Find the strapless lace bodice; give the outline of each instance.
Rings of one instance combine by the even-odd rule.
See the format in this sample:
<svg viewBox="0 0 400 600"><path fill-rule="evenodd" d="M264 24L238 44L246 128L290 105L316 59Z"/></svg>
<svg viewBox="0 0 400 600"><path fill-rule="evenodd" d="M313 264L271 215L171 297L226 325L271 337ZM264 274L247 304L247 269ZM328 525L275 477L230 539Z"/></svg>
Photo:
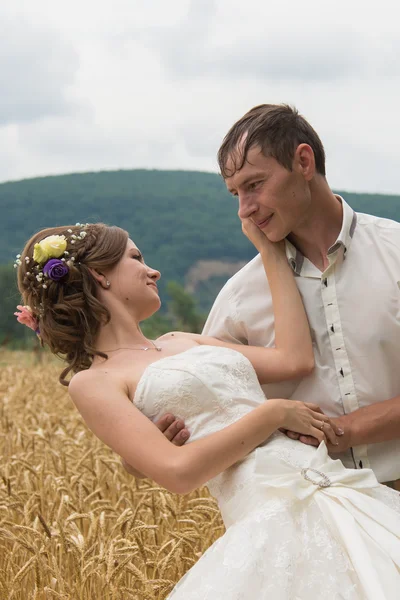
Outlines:
<svg viewBox="0 0 400 600"><path fill-rule="evenodd" d="M195 441L228 425L240 418L265 400L265 398L252 365L241 353L225 348L199 345L181 353L158 360L147 367L138 385L134 400L136 406L151 419L155 419L166 412L172 412L184 420L191 433L191 442Z"/></svg>
<svg viewBox="0 0 400 600"><path fill-rule="evenodd" d="M204 345L194 347L179 354L156 361L146 369L138 385L134 400L136 407L152 420L156 420L169 411L183 419L191 435L188 443L196 441L229 425L237 420L266 400L251 363L239 352L224 348ZM208 483L209 490L217 498L222 512L224 502L228 501L236 491L242 489L253 473L252 460L248 457Z"/></svg>

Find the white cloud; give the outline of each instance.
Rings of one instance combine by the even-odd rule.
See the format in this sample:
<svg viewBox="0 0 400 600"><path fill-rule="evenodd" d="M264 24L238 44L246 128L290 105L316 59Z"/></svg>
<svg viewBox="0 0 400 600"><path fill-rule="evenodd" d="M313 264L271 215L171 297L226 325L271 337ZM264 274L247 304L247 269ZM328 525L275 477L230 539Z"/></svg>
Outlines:
<svg viewBox="0 0 400 600"><path fill-rule="evenodd" d="M326 2L311 0L270 3L259 0L152 0L93 0L61 2L16 0L0 8L0 22L4 30L0 38L0 79L5 82L5 93L0 96L0 180L65 172L140 167L209 170L217 170L215 157L220 141L233 122L254 105L266 102L294 103L319 133L327 150L328 181L337 189L400 193L400 174L396 164L399 123L397 103L400 91L399 50L395 0L383 0L378 4L361 0Z"/></svg>
<svg viewBox="0 0 400 600"><path fill-rule="evenodd" d="M20 17L2 16L2 34L0 38L0 70L2 85L0 97L0 125L29 122L51 115L61 115L78 111L80 107L69 98L68 89L73 85L79 62L78 54L72 46L59 38L55 32L32 24Z"/></svg>

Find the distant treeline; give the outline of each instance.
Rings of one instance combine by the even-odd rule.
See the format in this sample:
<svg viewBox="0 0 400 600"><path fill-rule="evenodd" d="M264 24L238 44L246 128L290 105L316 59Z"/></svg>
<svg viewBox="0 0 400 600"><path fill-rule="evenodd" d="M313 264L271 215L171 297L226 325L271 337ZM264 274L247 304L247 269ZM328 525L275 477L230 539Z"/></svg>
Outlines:
<svg viewBox="0 0 400 600"><path fill-rule="evenodd" d="M120 171L74 174L39 178L0 184L0 263L10 264L27 239L40 228L69 224L100 221L126 228L142 251L148 263L162 272L160 286L162 298L167 301L166 282L175 281L184 286L187 272L197 260L217 260L229 262L246 261L255 256L255 250L241 232L237 215L237 201L229 195L220 176L210 173L178 171L128 170ZM400 221L400 196L339 192L355 210ZM4 300L11 297L14 304L18 296L10 268L3 267L0 273L0 331L9 314L5 314ZM201 305L203 310L209 307L215 296L215 286L204 285Z"/></svg>

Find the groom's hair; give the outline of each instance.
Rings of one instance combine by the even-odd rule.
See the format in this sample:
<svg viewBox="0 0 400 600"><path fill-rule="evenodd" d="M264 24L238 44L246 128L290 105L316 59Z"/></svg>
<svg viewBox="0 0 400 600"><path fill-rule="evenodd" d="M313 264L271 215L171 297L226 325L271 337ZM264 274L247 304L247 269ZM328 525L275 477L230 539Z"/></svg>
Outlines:
<svg viewBox="0 0 400 600"><path fill-rule="evenodd" d="M244 166L249 150L258 145L265 157L272 157L286 169L291 171L295 152L299 144L306 143L311 147L314 153L316 169L319 174L325 176L325 153L323 145L317 133L305 119L298 112L295 108L285 104L278 105L264 104L253 108L234 124L226 135L218 152L218 161L221 174L224 179L233 175Z"/></svg>

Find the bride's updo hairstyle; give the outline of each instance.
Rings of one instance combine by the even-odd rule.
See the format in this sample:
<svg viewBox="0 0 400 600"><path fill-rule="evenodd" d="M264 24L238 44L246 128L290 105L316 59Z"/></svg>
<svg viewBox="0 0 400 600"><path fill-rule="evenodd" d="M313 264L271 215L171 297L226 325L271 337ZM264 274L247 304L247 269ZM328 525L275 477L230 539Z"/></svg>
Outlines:
<svg viewBox="0 0 400 600"><path fill-rule="evenodd" d="M23 303L29 307L33 318L36 319L41 340L50 348L51 352L62 358L67 364L59 379L63 385L68 385L66 378L70 372L75 373L89 368L95 355L108 357L93 348L100 326L110 321L110 312L97 298L98 284L89 269L91 268L101 273L113 268L123 256L128 242L128 233L119 227L97 223L44 229L33 236L27 243L21 255L17 257L18 273L18 286L23 298ZM62 244L56 252L58 258L53 261L46 260L46 243L51 243L54 239ZM49 236L63 236L60 238L49 238ZM50 266L54 268L53 272L49 271Z"/></svg>

